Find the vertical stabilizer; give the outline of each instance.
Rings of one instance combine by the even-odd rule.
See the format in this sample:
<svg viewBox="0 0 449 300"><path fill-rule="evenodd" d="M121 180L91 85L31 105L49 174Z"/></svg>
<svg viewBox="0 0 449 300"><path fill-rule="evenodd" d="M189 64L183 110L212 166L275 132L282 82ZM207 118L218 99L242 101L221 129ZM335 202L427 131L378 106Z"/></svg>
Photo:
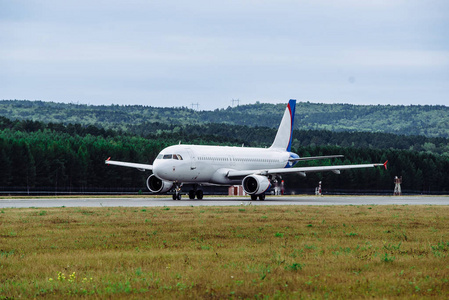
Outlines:
<svg viewBox="0 0 449 300"><path fill-rule="evenodd" d="M273 149L278 149L290 152L291 150L292 137L294 120L295 110L296 104L296 100L291 99L288 104L280 124L274 141L270 148Z"/></svg>

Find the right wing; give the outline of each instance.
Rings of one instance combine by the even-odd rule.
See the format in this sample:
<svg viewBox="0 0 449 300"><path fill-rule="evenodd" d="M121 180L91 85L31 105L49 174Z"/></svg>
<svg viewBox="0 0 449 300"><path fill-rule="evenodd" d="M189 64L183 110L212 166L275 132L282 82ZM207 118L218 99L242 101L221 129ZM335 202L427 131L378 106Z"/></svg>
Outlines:
<svg viewBox="0 0 449 300"><path fill-rule="evenodd" d="M297 173L305 177L307 173L314 172L320 172L331 171L339 175L341 169L342 170L362 168L369 168L382 166L387 168L387 161L384 163L365 164L353 165L345 165L323 166L305 167L283 168L270 169L248 170L230 170L227 175L227 177L232 178L236 178L243 177L254 174L255 175L265 175L263 176L272 175L277 175L291 173Z"/></svg>
<svg viewBox="0 0 449 300"><path fill-rule="evenodd" d="M149 170L153 170L153 165L145 164L134 163L117 161L110 160L110 156L105 162L105 164L122 166L127 167L135 168L141 171Z"/></svg>

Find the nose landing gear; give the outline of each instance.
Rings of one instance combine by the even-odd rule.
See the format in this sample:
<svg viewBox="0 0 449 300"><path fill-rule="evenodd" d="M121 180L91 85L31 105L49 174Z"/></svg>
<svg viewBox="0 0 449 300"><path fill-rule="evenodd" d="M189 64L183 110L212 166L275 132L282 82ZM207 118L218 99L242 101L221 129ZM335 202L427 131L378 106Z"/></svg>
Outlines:
<svg viewBox="0 0 449 300"><path fill-rule="evenodd" d="M172 199L175 200L181 200L182 197L180 192L176 191L175 192L172 196Z"/></svg>
<svg viewBox="0 0 449 300"><path fill-rule="evenodd" d="M181 195L181 190L182 184L180 185L175 183L174 194L173 192L172 199L175 200L181 200L182 196Z"/></svg>

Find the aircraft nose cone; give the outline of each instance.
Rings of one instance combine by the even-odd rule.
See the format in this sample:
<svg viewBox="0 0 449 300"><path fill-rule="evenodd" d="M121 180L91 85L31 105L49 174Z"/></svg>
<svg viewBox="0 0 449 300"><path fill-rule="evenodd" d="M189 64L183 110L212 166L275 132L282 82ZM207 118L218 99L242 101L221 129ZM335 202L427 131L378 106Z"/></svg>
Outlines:
<svg viewBox="0 0 449 300"><path fill-rule="evenodd" d="M158 178L166 180L170 180L174 179L172 178L174 174L175 168L172 163L171 164L169 160L164 160L166 161L160 161L156 163L154 163L153 168L153 172Z"/></svg>
<svg viewBox="0 0 449 300"><path fill-rule="evenodd" d="M159 178L163 178L164 169L162 165L163 165L163 163L158 161L159 162L154 162L153 167L153 174L154 174Z"/></svg>

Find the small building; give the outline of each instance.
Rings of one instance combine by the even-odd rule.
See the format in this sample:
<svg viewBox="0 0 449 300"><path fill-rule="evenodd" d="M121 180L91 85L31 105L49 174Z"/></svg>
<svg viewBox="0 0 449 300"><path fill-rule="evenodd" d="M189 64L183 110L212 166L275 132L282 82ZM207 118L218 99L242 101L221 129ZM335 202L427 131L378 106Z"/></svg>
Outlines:
<svg viewBox="0 0 449 300"><path fill-rule="evenodd" d="M234 186L230 186L228 190L228 195L233 196L244 196L245 194L242 185L232 185Z"/></svg>

